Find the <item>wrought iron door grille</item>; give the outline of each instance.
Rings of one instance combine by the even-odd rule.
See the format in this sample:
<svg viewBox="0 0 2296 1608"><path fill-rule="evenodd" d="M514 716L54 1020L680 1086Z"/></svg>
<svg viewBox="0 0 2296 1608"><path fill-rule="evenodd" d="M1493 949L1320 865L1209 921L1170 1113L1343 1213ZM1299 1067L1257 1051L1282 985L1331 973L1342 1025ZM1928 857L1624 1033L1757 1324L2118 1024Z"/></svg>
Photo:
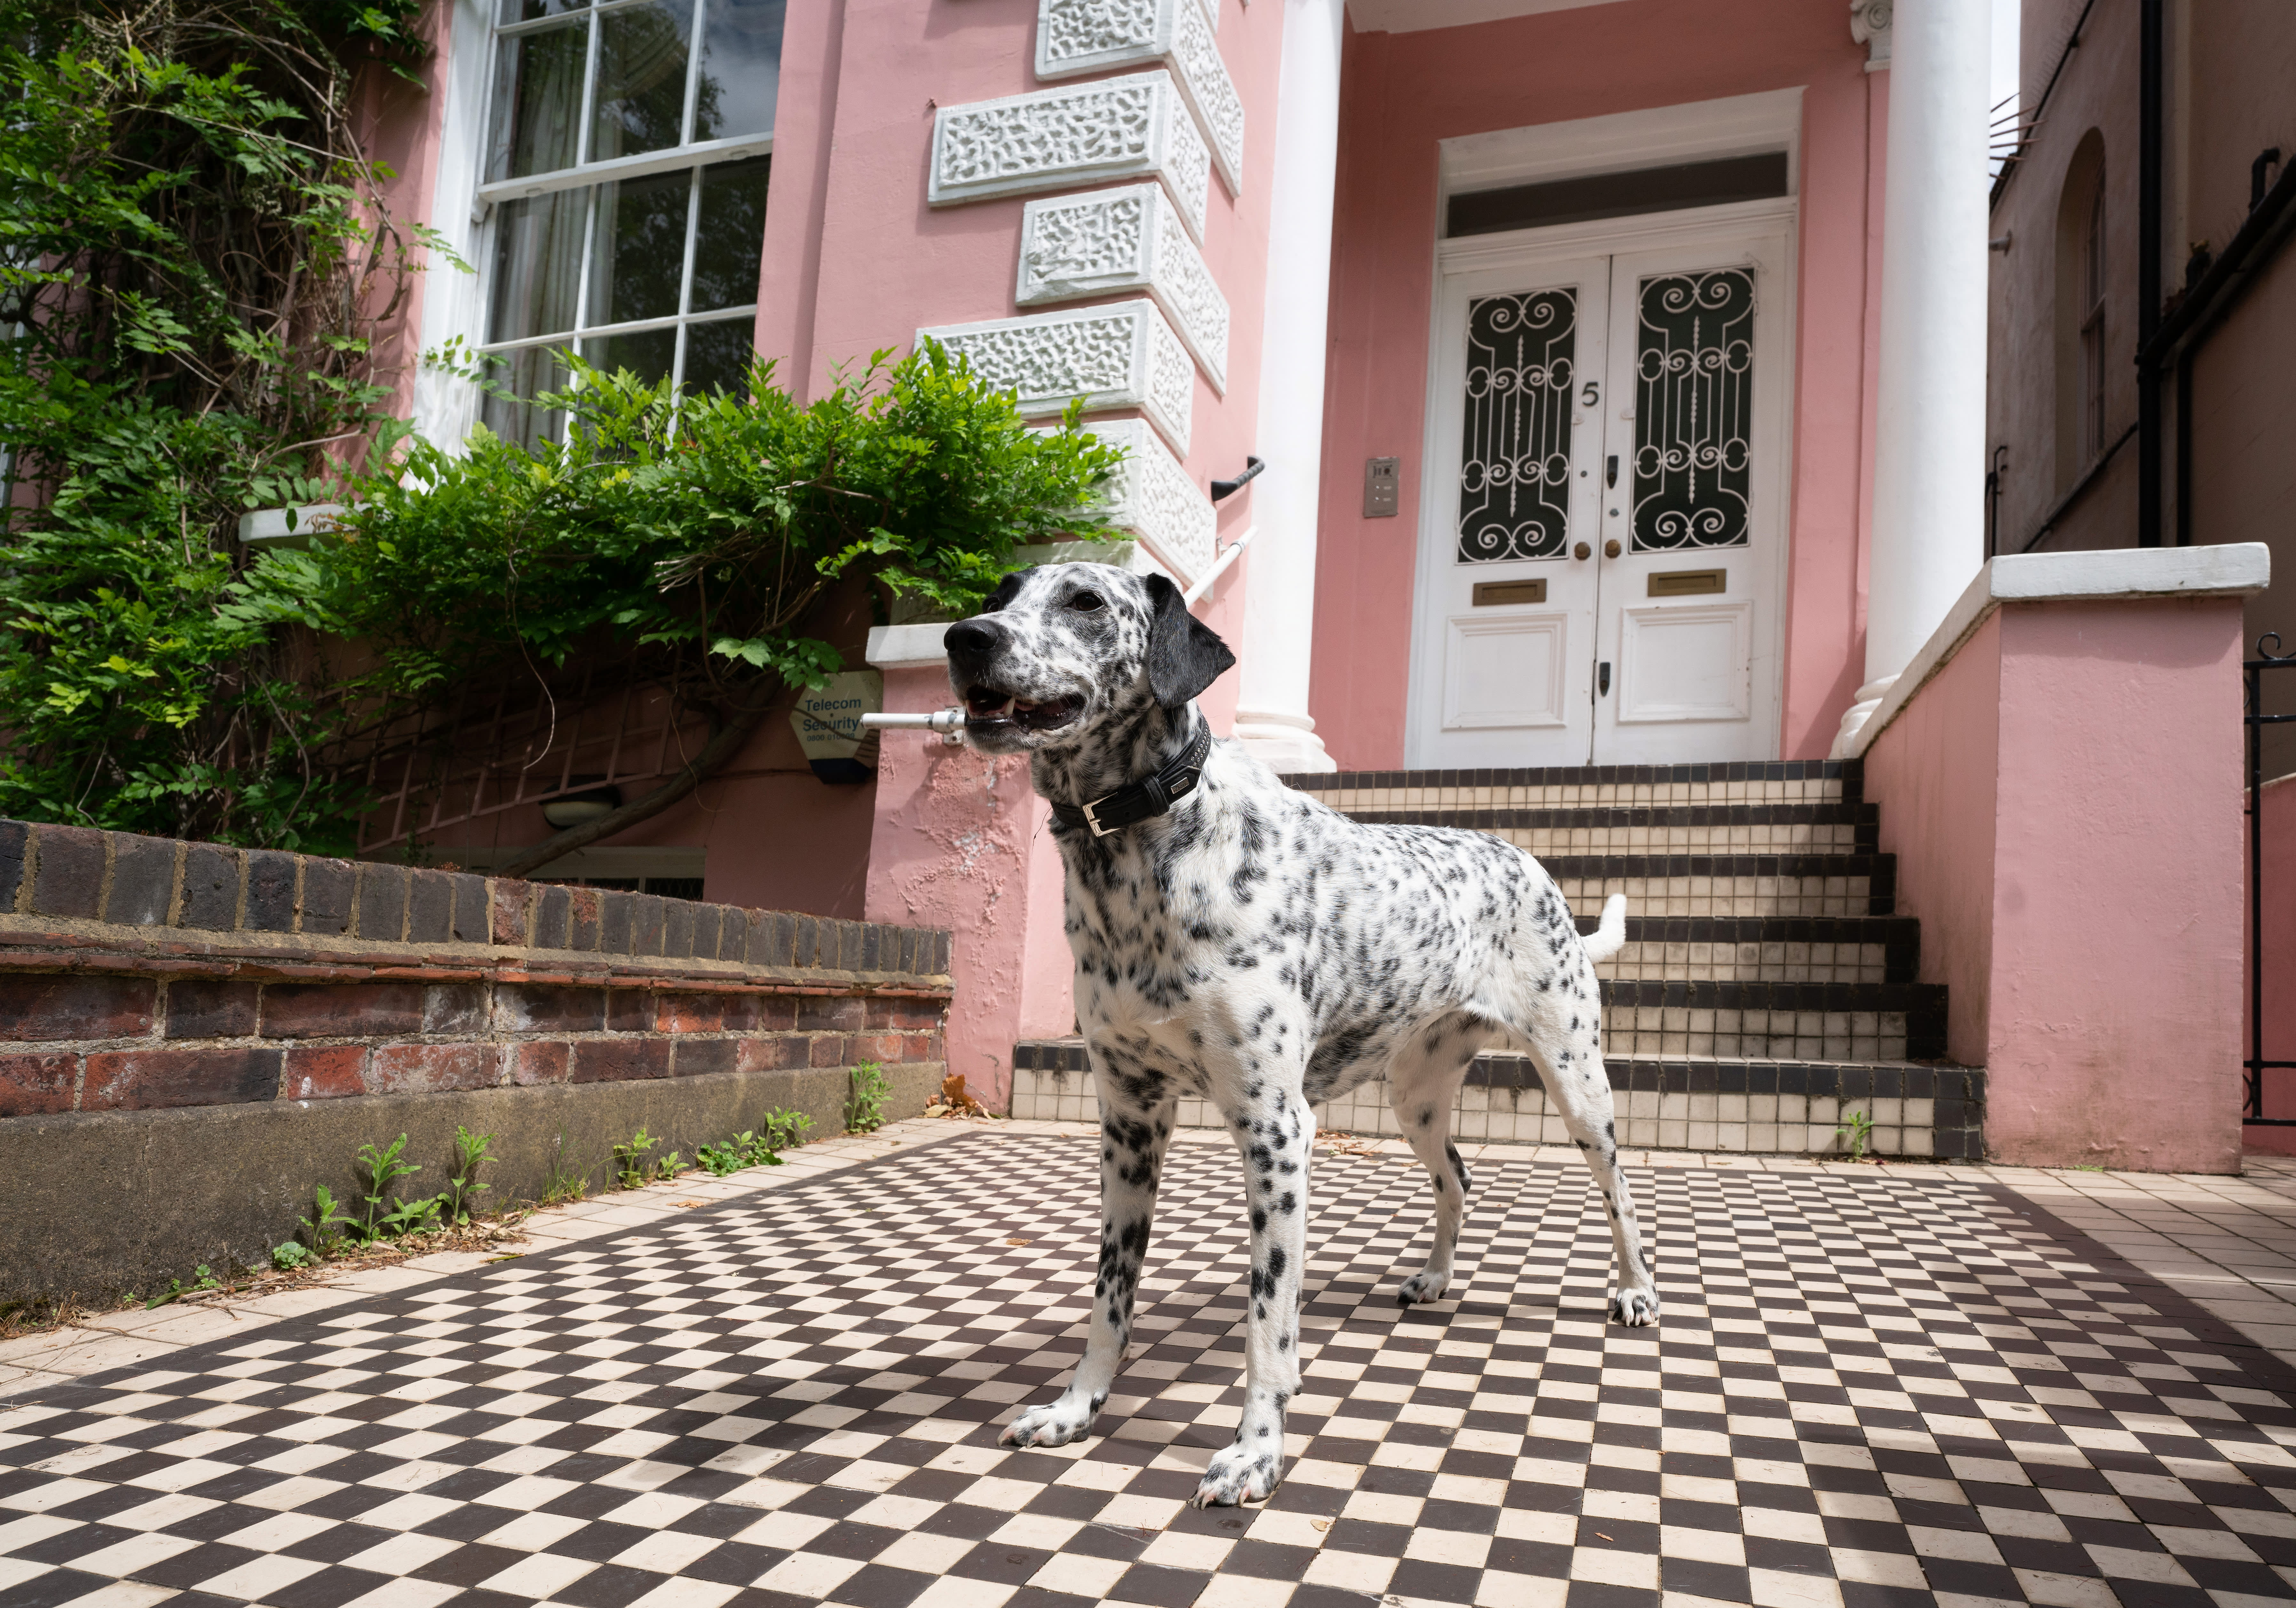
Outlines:
<svg viewBox="0 0 2296 1608"><path fill-rule="evenodd" d="M1660 276L1642 281L1638 297L1637 385L1632 540L1637 551L1741 546L1750 541L1751 364L1755 286L1751 269L1734 268Z"/></svg>
<svg viewBox="0 0 2296 1608"><path fill-rule="evenodd" d="M1576 316L1576 290L1565 289L1476 299L1469 306L1458 560L1469 563L1557 557L1564 551L1568 522Z"/></svg>
<svg viewBox="0 0 2296 1608"><path fill-rule="evenodd" d="M2282 644L2277 633L2267 633L2257 641L2257 658L2244 661L2244 718L2246 728L2249 926L2248 958L2250 1054L2245 1062L2244 1126L2296 1126L2296 1118L2263 1116L2265 1072L2271 1070L2296 1070L2296 1061L2265 1058L2264 1007L2264 904L2261 880L2263 828L2261 806L2263 726L2269 725L2296 724L2296 714L2265 714L2262 679L2266 671L2296 669L2296 655L2274 652Z"/></svg>

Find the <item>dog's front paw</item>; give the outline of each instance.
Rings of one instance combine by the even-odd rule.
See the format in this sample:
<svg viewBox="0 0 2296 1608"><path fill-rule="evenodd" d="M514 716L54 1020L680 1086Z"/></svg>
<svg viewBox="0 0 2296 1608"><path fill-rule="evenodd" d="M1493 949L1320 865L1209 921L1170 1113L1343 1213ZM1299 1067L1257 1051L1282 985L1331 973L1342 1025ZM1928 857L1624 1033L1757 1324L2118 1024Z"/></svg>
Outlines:
<svg viewBox="0 0 2296 1608"><path fill-rule="evenodd" d="M1082 1436L1089 1431L1096 1413L1091 1402L1064 1395L1052 1403L1025 1410L1008 1424L1000 1434L999 1443L1021 1448L1062 1446Z"/></svg>
<svg viewBox="0 0 2296 1608"><path fill-rule="evenodd" d="M1231 1505L1244 1502L1262 1501L1271 1495L1280 1478L1280 1451L1260 1451L1238 1442L1223 1448L1212 1457L1191 1503L1194 1506Z"/></svg>
<svg viewBox="0 0 2296 1608"><path fill-rule="evenodd" d="M1620 1290L1611 1295L1609 1313L1612 1319L1629 1326L1650 1326L1658 1323L1660 1304L1654 1291Z"/></svg>
<svg viewBox="0 0 2296 1608"><path fill-rule="evenodd" d="M1433 1302L1441 1297L1447 1286L1448 1273L1439 1274L1431 1270L1423 1270L1402 1281L1398 1287L1398 1305L1406 1307Z"/></svg>

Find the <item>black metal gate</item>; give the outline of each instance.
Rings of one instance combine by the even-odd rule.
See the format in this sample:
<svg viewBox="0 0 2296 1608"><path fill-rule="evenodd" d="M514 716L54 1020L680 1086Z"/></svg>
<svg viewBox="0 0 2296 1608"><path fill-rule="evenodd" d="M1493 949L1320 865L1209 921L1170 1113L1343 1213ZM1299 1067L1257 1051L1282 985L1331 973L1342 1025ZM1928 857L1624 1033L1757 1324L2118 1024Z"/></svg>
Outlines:
<svg viewBox="0 0 2296 1608"><path fill-rule="evenodd" d="M2263 826L2261 806L2263 726L2296 721L2296 714L2266 714L2262 696L2265 671L2296 669L2296 653L2284 655L2272 651L2281 646L2278 633L2267 633L2257 641L2257 658L2244 661L2248 835L2249 952L2248 956L2250 1055L2245 1062L2246 1085L2243 1120L2245 1126L2296 1126L2296 1118L2267 1118L2263 1115L2264 1076L2267 1070L2296 1070L2296 1061L2266 1059L2264 1054L2263 893L2261 886Z"/></svg>

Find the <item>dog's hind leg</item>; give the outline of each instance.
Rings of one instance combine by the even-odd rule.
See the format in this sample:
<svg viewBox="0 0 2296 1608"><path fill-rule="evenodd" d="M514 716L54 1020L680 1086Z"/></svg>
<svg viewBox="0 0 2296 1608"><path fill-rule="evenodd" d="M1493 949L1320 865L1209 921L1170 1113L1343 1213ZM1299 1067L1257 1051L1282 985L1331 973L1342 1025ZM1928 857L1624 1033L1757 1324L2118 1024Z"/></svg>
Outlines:
<svg viewBox="0 0 2296 1608"><path fill-rule="evenodd" d="M1454 1108L1466 1071L1492 1032L1489 1025L1470 1016L1456 1014L1438 1020L1411 1038L1390 1064L1390 1100L1403 1136L1429 1174L1436 1205L1433 1241L1425 1268L1400 1283L1398 1302L1405 1307L1438 1300L1447 1287L1471 1182L1469 1172L1450 1136Z"/></svg>
<svg viewBox="0 0 2296 1608"><path fill-rule="evenodd" d="M1086 1433L1105 1401L1128 1341L1134 1301L1151 1229L1163 1161L1176 1116L1177 1095L1164 1092L1152 1103L1128 1101L1122 1080L1103 1073L1098 1080L1102 1115L1101 1153L1102 1216L1100 1246L1090 1325L1085 1353L1066 1391L1052 1403L1025 1410L1011 1422L999 1437L1003 1443L1021 1447L1062 1445Z"/></svg>

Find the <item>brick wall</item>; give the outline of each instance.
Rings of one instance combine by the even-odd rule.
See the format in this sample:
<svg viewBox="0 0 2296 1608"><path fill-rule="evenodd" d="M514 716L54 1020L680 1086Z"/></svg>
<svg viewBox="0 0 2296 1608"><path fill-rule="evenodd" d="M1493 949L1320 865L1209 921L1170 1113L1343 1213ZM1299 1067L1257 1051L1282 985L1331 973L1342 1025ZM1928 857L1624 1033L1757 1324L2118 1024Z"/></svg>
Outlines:
<svg viewBox="0 0 2296 1608"><path fill-rule="evenodd" d="M939 1063L949 987L948 933L463 874L0 820L0 1119L682 1078L723 1073Z"/></svg>

